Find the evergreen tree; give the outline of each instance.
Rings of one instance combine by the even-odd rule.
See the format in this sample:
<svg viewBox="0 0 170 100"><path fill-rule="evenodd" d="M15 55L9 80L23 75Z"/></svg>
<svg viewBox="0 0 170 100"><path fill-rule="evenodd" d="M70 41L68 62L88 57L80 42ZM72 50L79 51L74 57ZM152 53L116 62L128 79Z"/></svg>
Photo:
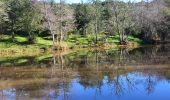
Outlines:
<svg viewBox="0 0 170 100"><path fill-rule="evenodd" d="M78 4L77 6L76 4L75 13L75 21L76 29L81 33L79 34L84 35L86 29L88 24L89 24L90 20L90 18L87 6L86 4Z"/></svg>

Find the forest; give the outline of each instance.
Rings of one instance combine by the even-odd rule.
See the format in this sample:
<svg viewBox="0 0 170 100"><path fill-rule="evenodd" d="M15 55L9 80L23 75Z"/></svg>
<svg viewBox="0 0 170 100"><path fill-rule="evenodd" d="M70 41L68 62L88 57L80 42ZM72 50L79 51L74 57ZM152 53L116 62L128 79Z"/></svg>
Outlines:
<svg viewBox="0 0 170 100"><path fill-rule="evenodd" d="M119 45L128 46L133 46L146 44L150 44L165 43L169 42L170 22L170 0L128 0L124 2L120 0L93 0L86 2L81 1L81 3L70 3L63 0L57 2L54 0L0 0L0 47L5 50L11 48L40 48L45 50L52 46L55 49L70 49L78 47L78 48L99 47L114 47Z"/></svg>

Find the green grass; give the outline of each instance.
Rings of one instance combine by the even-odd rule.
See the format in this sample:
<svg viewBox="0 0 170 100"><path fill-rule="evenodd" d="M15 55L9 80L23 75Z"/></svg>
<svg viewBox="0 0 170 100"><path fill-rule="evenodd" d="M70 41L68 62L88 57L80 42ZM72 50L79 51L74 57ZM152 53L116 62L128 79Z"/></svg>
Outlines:
<svg viewBox="0 0 170 100"><path fill-rule="evenodd" d="M18 36L15 37L15 38L17 42L22 42L20 43L24 42L27 42L27 38Z"/></svg>
<svg viewBox="0 0 170 100"><path fill-rule="evenodd" d="M95 44L95 40L96 38L94 34L90 34L92 35L88 35L85 37L86 36L74 35L70 36L66 41L77 45L83 45L81 46L85 45L83 46L89 46L93 44ZM102 43L117 44L118 45L120 41L119 40L119 35L110 36L106 38L105 39L106 36L102 34L99 34L98 37L98 43ZM135 42L141 44L142 41L140 39L133 36L128 36L128 41L131 42Z"/></svg>
<svg viewBox="0 0 170 100"><path fill-rule="evenodd" d="M53 44L52 40L46 39L42 37L36 37L36 41L35 44L30 44L28 43L28 39L26 37L16 36L15 38L15 42L12 42L11 37L7 35L3 35L5 36L1 36L0 43L0 50L6 49L4 50L20 50L25 49L29 51L31 51L39 49L42 47L49 48ZM63 43L60 44L63 45L67 46L69 48L86 48L91 47L95 45L95 38L96 40L95 34L91 34L86 36L74 35L70 35ZM103 34L98 34L98 43L100 44L106 43L104 44L118 45L119 41L119 36L117 35L107 37ZM133 42L140 44L143 42L140 39L133 36L128 36L128 41Z"/></svg>
<svg viewBox="0 0 170 100"><path fill-rule="evenodd" d="M119 40L112 37L110 37L106 39L106 43L115 43L115 44L119 43Z"/></svg>
<svg viewBox="0 0 170 100"><path fill-rule="evenodd" d="M46 40L41 37L36 37L36 44L41 45L49 46L53 45L53 42L50 40Z"/></svg>
<svg viewBox="0 0 170 100"><path fill-rule="evenodd" d="M140 39L133 36L128 36L128 41L131 41L141 43L143 41L141 40Z"/></svg>
<svg viewBox="0 0 170 100"><path fill-rule="evenodd" d="M22 64L28 62L28 59L20 59L15 63L20 64Z"/></svg>
<svg viewBox="0 0 170 100"><path fill-rule="evenodd" d="M16 47L14 48L26 47L30 47L41 46L39 45L44 46L51 46L52 45L52 41L50 40L43 39L42 37L36 37L36 41L35 44L29 44L27 43L28 41L26 37L16 36L15 38L15 42L12 42L12 41L9 36L5 35L4 35L1 40L0 44L0 48L9 48Z"/></svg>
<svg viewBox="0 0 170 100"><path fill-rule="evenodd" d="M36 43L34 44L30 44L28 43L28 39L26 37L16 36L15 38L15 42L13 42L9 36L5 35L2 37L1 35L0 44L0 52L4 53L1 55L4 56L8 56L8 54L19 53L19 54L21 53L25 53L21 55L27 55L25 54L32 55L39 54L40 52L40 48L43 47L47 48L47 49L52 45L52 41L43 39L42 37L36 37Z"/></svg>

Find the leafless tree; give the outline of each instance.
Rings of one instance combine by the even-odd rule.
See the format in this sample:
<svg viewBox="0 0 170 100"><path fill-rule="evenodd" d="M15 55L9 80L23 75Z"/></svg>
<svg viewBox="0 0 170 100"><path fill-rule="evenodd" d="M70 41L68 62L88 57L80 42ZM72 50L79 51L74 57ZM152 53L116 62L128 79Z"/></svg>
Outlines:
<svg viewBox="0 0 170 100"><path fill-rule="evenodd" d="M53 46L55 46L55 36L56 32L55 34L56 28L57 23L56 25L56 23L54 11L54 7L53 9L54 5L52 3L55 1L51 0L53 1L49 0L43 0L43 9L41 9L42 13L43 16L45 21L44 22L45 27L47 28L52 36L53 40Z"/></svg>

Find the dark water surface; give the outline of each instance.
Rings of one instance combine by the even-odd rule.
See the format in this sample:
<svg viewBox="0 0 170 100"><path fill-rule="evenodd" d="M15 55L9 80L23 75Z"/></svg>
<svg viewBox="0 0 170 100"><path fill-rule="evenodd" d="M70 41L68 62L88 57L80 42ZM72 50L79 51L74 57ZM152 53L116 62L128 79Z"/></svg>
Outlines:
<svg viewBox="0 0 170 100"><path fill-rule="evenodd" d="M124 49L126 48L103 50L83 50L75 51L68 53L44 54L38 56L16 57L0 57L0 100L61 100L170 100L170 46L166 45L160 46L151 46L143 47L135 49Z"/></svg>

